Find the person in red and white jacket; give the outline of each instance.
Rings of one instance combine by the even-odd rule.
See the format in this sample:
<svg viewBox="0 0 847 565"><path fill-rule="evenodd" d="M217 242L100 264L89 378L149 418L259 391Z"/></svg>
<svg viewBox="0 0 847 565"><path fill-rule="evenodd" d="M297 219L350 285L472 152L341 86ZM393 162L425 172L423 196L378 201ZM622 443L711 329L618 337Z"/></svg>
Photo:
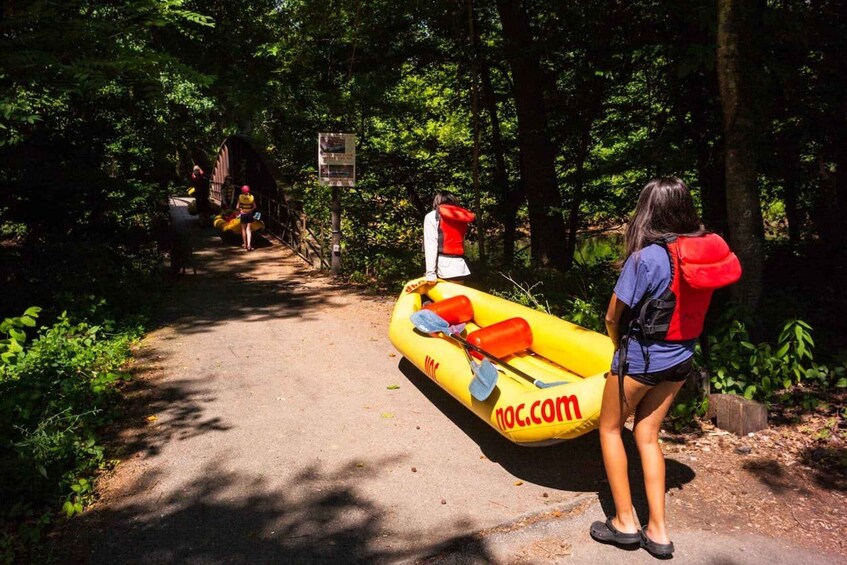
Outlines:
<svg viewBox="0 0 847 565"><path fill-rule="evenodd" d="M468 226L475 218L473 212L460 207L454 195L447 191L438 191L433 199L433 210L424 217L425 278L429 282L434 282L438 279L461 283L470 273L464 254L464 241Z"/></svg>

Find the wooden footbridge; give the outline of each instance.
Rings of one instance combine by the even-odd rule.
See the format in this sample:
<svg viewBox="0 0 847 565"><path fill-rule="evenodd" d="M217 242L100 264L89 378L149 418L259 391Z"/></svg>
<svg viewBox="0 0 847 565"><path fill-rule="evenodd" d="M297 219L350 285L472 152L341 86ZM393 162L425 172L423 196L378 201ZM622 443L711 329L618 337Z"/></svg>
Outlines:
<svg viewBox="0 0 847 565"><path fill-rule="evenodd" d="M233 135L226 138L220 146L210 180L210 197L217 204L227 208L233 190L237 196L240 187L245 184L249 185L256 200L257 209L261 211L266 233L280 240L316 268L329 268L329 238L323 235L327 233L320 225L315 234L309 225L301 203L292 198L289 192L290 184L271 164L269 159L245 136Z"/></svg>

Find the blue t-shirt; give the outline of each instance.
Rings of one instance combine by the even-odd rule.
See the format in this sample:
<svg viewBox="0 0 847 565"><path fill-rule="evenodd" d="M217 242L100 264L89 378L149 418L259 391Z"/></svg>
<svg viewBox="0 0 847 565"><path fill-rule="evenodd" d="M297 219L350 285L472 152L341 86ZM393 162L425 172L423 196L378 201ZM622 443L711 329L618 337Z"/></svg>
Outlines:
<svg viewBox="0 0 847 565"><path fill-rule="evenodd" d="M614 289L617 298L631 308L640 302L643 297L657 298L667 289L671 281L671 270L670 261L666 249L657 244L651 244L630 256L625 262L621 273ZM651 373L671 368L693 356L696 340L681 342L671 342L631 339L627 351L627 361L629 365L629 374ZM618 363L617 350L610 369L617 375ZM645 359L649 355L649 364L645 372ZM620 327L622 337L628 328Z"/></svg>

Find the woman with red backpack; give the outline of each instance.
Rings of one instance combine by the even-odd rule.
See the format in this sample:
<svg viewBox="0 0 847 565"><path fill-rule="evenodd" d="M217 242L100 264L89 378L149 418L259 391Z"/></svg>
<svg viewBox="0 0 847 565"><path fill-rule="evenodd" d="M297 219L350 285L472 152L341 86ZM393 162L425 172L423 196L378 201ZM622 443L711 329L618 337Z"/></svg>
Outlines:
<svg viewBox="0 0 847 565"><path fill-rule="evenodd" d="M713 291L739 280L741 268L737 258L719 236L703 229L687 185L675 176L653 179L642 190L633 216L626 229L623 267L611 298L606 316L608 334L617 348L604 390L599 427L603 459L615 507L615 516L592 524L590 534L595 540L623 547L642 547L656 557L671 557L675 549L668 535L665 518L665 461L658 441L661 425L675 397L692 371L692 359ZM621 434L630 413L634 415L633 435L641 458L649 516L647 525L639 529L633 509L628 473L628 461Z"/></svg>

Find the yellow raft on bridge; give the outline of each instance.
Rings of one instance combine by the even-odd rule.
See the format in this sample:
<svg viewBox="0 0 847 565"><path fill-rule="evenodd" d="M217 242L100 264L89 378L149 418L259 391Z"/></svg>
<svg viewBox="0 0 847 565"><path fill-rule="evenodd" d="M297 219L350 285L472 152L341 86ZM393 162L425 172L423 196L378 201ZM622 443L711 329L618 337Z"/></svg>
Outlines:
<svg viewBox="0 0 847 565"><path fill-rule="evenodd" d="M226 214L222 213L215 216L213 220L213 224L215 228L219 229L222 233L227 232L231 232L237 234L241 234L241 224L238 213L233 212L233 213ZM264 227L264 223L259 220L254 220L251 224L251 229L253 233L261 231Z"/></svg>
<svg viewBox="0 0 847 565"><path fill-rule="evenodd" d="M577 437L595 428L598 422L606 372L610 366L614 348L608 337L553 316L465 286L440 281L432 285L423 285L423 279L409 282L399 297L393 311L389 329L390 340L397 350L436 383L508 439L518 444L543 445ZM497 357L525 375L521 376L495 362L500 371L494 389L483 402L473 397L469 388L475 376L461 342L441 334L425 334L418 330L410 319L421 308L425 296L434 302L426 308L457 301L456 297L465 296L473 309L458 317L473 318L450 320L450 323L467 322L464 331L470 343L479 345L489 352L498 351ZM484 337L494 339L486 347ZM515 343L503 343L504 339Z"/></svg>

